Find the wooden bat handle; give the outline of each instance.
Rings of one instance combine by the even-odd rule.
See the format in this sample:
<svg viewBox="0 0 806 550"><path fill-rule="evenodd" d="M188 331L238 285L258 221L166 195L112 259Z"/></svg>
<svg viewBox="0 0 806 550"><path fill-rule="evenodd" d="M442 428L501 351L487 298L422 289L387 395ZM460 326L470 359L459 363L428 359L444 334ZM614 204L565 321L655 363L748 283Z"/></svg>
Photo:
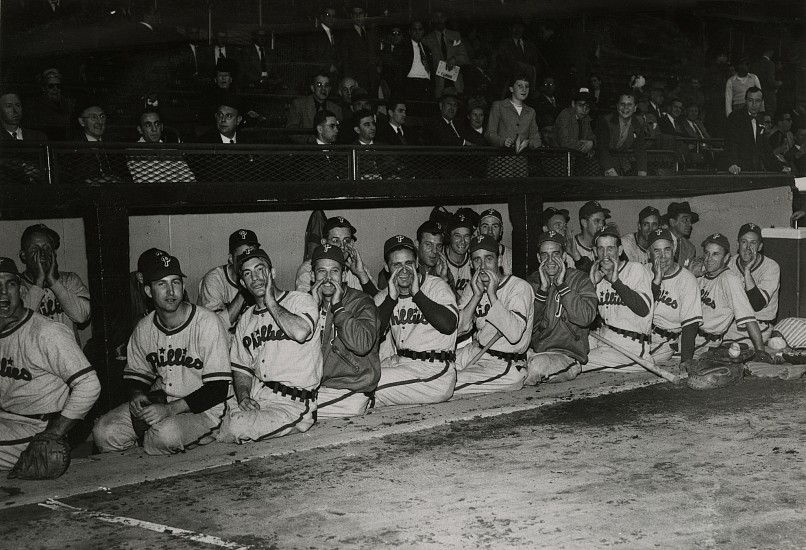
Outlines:
<svg viewBox="0 0 806 550"><path fill-rule="evenodd" d="M468 368L474 364L490 349L492 345L502 337L500 330L496 329L496 333L472 359L466 364L464 368Z"/></svg>
<svg viewBox="0 0 806 550"><path fill-rule="evenodd" d="M653 363L642 358L619 345L614 343L594 332L590 332L590 335L599 341L618 351L624 355L649 371L677 385L680 381L679 377L662 368L657 366Z"/></svg>

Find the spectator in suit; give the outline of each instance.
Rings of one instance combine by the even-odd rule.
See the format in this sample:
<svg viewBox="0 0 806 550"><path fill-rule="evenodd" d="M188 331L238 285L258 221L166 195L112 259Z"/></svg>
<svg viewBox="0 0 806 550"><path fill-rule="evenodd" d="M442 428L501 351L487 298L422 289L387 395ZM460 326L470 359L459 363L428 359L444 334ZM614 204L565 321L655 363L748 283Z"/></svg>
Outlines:
<svg viewBox="0 0 806 550"><path fill-rule="evenodd" d="M439 116L432 119L427 123L424 129L426 145L445 146L455 146L470 145L472 144L462 137L456 118L459 106L459 102L457 97L454 93L447 92L439 99L439 108L440 112Z"/></svg>
<svg viewBox="0 0 806 550"><path fill-rule="evenodd" d="M204 66L202 60L202 47L201 30L197 27L186 27L185 32L186 41L182 44L176 47L171 60L171 69L173 77L173 84L181 87L190 88L196 88L201 80L207 76L211 71L211 66Z"/></svg>
<svg viewBox="0 0 806 550"><path fill-rule="evenodd" d="M685 116L681 119L680 125L686 138L703 139L708 139L711 137L704 124L699 116L700 110L696 103L691 103L685 107ZM698 144L690 143L687 146L686 161L693 166L700 166L704 164L713 162L713 155L708 144L702 141Z"/></svg>
<svg viewBox="0 0 806 550"><path fill-rule="evenodd" d="M47 68L40 74L39 81L42 93L24 103L24 109L26 113L26 125L34 129L44 132L49 139L63 141L68 139L75 106L74 101L63 95L62 75L57 68Z"/></svg>
<svg viewBox="0 0 806 550"><path fill-rule="evenodd" d="M777 111L777 89L782 86L782 82L776 78L776 64L771 60L774 51L771 47L762 52L761 57L752 64L751 70L757 77L764 94L764 111L774 115Z"/></svg>
<svg viewBox="0 0 806 550"><path fill-rule="evenodd" d="M433 68L435 72L441 61L445 62L447 70L452 70L456 65L461 68L456 82L434 75L433 84L434 97L439 98L446 89L453 88L457 94L462 94L464 90L464 81L461 67L470 63L470 59L467 53L461 34L457 31L446 28L446 17L442 11L434 11L432 15L432 31L423 38L423 43L432 51L433 61Z"/></svg>
<svg viewBox="0 0 806 550"><path fill-rule="evenodd" d="M366 26L366 13L363 7L355 4L350 11L352 25L341 33L337 38L342 48L342 59L344 66L344 74L355 78L359 85L367 89L371 97L377 97L380 80L379 64L380 42L376 29L372 26Z"/></svg>
<svg viewBox="0 0 806 550"><path fill-rule="evenodd" d="M636 109L635 97L631 94L622 94L619 98L616 113L607 114L600 118L596 127L597 155L600 168L604 176L632 175L647 176L647 163L644 127L635 115ZM619 152L633 150L633 156L629 158L623 156L613 157L612 152Z"/></svg>
<svg viewBox="0 0 806 550"><path fill-rule="evenodd" d="M725 142L725 149L724 158L730 174L738 174L744 171L790 171L773 153L758 115L761 110L763 102L763 91L757 87L749 87L745 94L744 107L740 110L734 110L728 118Z"/></svg>
<svg viewBox="0 0 806 550"><path fill-rule="evenodd" d="M217 30L214 34L213 44L201 47L200 68L201 74L210 74L216 66L217 67L221 59L226 59L233 63L237 72L237 60L241 57L237 47L230 44L227 30L222 28Z"/></svg>
<svg viewBox="0 0 806 550"><path fill-rule="evenodd" d="M795 145L795 137L791 130L793 121L792 114L790 111L780 111L775 114L773 121L774 125L769 129L768 140L774 154L780 158L784 158L789 150Z"/></svg>
<svg viewBox="0 0 806 550"><path fill-rule="evenodd" d="M286 128L293 128L311 130L315 129L314 120L316 113L325 110L331 112L339 121L342 117L342 110L337 104L329 99L331 84L329 76L325 74L317 74L310 85L311 95L293 99L287 118ZM314 133L290 136L293 141L300 144L314 144L316 139Z"/></svg>
<svg viewBox="0 0 806 550"><path fill-rule="evenodd" d="M733 111L745 112L747 106L745 102L747 90L752 87L762 89L758 77L754 74L749 72L750 60L749 56L741 56L736 65L736 74L727 79L725 90L725 112L728 118Z"/></svg>
<svg viewBox="0 0 806 550"><path fill-rule="evenodd" d="M352 103L352 94L359 89L358 83L352 77L346 76L339 82L337 93L338 98L335 98L343 112L345 113L351 109ZM335 82L332 79L331 82Z"/></svg>
<svg viewBox="0 0 806 550"><path fill-rule="evenodd" d="M390 100L387 105L388 120L379 121L376 135L379 141L391 145L400 146L419 145L415 130L405 127L405 123L407 115L407 110L406 103L400 100Z"/></svg>
<svg viewBox="0 0 806 550"><path fill-rule="evenodd" d="M19 94L15 91L9 90L0 92L0 124L3 130L0 134L0 140L41 141L47 141L47 137L43 132L36 130L21 127L23 109Z"/></svg>
<svg viewBox="0 0 806 550"><path fill-rule="evenodd" d="M360 112L366 110L373 110L373 106L369 95L365 89L358 88L351 93L351 102L349 106L349 110L343 112L344 114L343 118L344 126L341 131L339 136L338 143L343 144L349 144L354 142L357 134L354 129L356 125L355 116Z"/></svg>
<svg viewBox="0 0 806 550"><path fill-rule="evenodd" d="M367 146L376 145L375 139L377 131L377 124L375 115L370 109L363 109L353 114L353 120L355 125L353 129L357 137L352 143L354 145Z"/></svg>
<svg viewBox="0 0 806 550"><path fill-rule="evenodd" d="M186 182L196 182L195 176L180 153L167 155L163 154L158 156L146 150L127 153L127 166L134 183ZM138 143L178 143L182 141L176 133L166 134L160 111L154 107L147 107L140 114L137 121L137 131L140 136Z"/></svg>
<svg viewBox="0 0 806 550"><path fill-rule="evenodd" d="M241 113L243 109L241 100L236 96L232 95L222 97L213 115L216 123L216 127L200 137L198 142L203 143L227 144L250 143L254 143L247 134L239 136L238 131L244 119Z"/></svg>
<svg viewBox="0 0 806 550"><path fill-rule="evenodd" d="M220 58L215 68L212 82L206 85L202 91L202 107L198 118L208 124L209 114L215 112L222 99L229 96L237 93L237 88L235 82L237 75L237 62L228 58Z"/></svg>
<svg viewBox="0 0 806 550"><path fill-rule="evenodd" d="M591 127L591 118L589 114L593 101L593 96L588 88L578 88L572 95L571 105L560 112L554 125L556 139L558 147L570 148L586 154L589 158L593 156L596 138Z"/></svg>
<svg viewBox="0 0 806 550"><path fill-rule="evenodd" d="M714 137L722 137L724 133L724 126L726 121L725 102L725 84L731 76L728 67L728 58L726 52L718 51L713 54L713 62L707 67L703 77L703 91L705 98L703 117Z"/></svg>
<svg viewBox="0 0 806 550"><path fill-rule="evenodd" d="M591 108L591 116L599 116L613 107L610 104L610 98L602 86L602 80L601 76L594 74L589 78L589 89L592 96L592 100L593 104Z"/></svg>
<svg viewBox="0 0 806 550"><path fill-rule="evenodd" d="M666 105L666 109L659 121L659 127L662 134L674 137L687 137L684 132L680 123L680 119L683 112L683 105L682 101L676 98L670 98Z"/></svg>
<svg viewBox="0 0 806 550"><path fill-rule="evenodd" d="M806 128L802 128L797 131L795 145L787 152L786 159L788 163L793 169L796 177L806 177Z"/></svg>
<svg viewBox="0 0 806 550"><path fill-rule="evenodd" d="M555 96L556 90L556 86L554 78L548 76L543 78L535 98L533 102L530 102L534 107L537 117L537 123L539 127L549 126L553 126L562 108Z"/></svg>
<svg viewBox="0 0 806 550"><path fill-rule="evenodd" d="M321 12L321 20L314 33L306 37L304 48L304 57L306 63L312 71L312 76L321 71L329 75L331 82L337 83L342 72L342 63L340 51L340 44L337 44L335 26L337 22L337 11L333 5L325 5Z"/></svg>
<svg viewBox="0 0 806 550"><path fill-rule="evenodd" d="M395 84L389 83L394 95L417 101L430 101L432 97L433 60L430 48L423 44L424 27L421 21L413 20L409 28L409 40L402 41L397 51L395 67L399 70L394 78Z"/></svg>
<svg viewBox="0 0 806 550"><path fill-rule="evenodd" d="M93 151L94 159L90 159L88 155L82 155L76 159L76 163L71 163L71 168L75 175L76 183L90 183L94 184L113 183L119 183L130 179L123 155L108 155L104 147L100 146ZM73 140L98 144L111 141L106 135L107 128L106 124L107 116L101 102L90 97L77 107L79 131Z"/></svg>
<svg viewBox="0 0 806 550"><path fill-rule="evenodd" d="M280 79L275 69L268 43L268 31L264 28L257 28L252 35L252 44L241 51L241 57L239 67L244 79L244 84L250 88L265 90L277 90L281 88Z"/></svg>
<svg viewBox="0 0 806 550"><path fill-rule="evenodd" d="M524 38L525 25L520 21L514 21L510 27L510 35L502 40L499 45L495 56L499 80L503 89L515 74L523 73L528 75L530 79L530 88L535 88L537 84L537 76L540 72L539 54L535 43Z"/></svg>
<svg viewBox="0 0 806 550"><path fill-rule="evenodd" d="M658 84L654 84L650 90L647 114L648 113L654 115L656 121L660 124L664 117L664 109L665 93L663 87Z"/></svg>
<svg viewBox="0 0 806 550"><path fill-rule="evenodd" d="M464 139L477 146L488 146L489 144L485 136L485 123L487 116L487 106L484 100L475 99L468 102L467 117L468 123L465 125L463 135Z"/></svg>

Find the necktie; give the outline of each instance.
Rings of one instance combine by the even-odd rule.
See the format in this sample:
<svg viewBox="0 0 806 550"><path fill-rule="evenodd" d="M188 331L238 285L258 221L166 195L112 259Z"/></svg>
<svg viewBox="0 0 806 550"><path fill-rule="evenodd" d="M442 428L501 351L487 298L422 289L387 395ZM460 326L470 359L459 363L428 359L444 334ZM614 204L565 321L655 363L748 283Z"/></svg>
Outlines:
<svg viewBox="0 0 806 550"><path fill-rule="evenodd" d="M362 41L366 42L367 38L365 30L363 27L360 27L359 32Z"/></svg>
<svg viewBox="0 0 806 550"><path fill-rule="evenodd" d="M403 131L402 127L398 127L396 130L397 135L398 134L401 144L405 145L407 144Z"/></svg>
<svg viewBox="0 0 806 550"><path fill-rule="evenodd" d="M218 47L218 58L224 58L225 60L226 56L225 51L223 47Z"/></svg>
<svg viewBox="0 0 806 550"><path fill-rule="evenodd" d="M16 132L9 132L10 135L13 140L17 140L17 136Z"/></svg>
<svg viewBox="0 0 806 550"><path fill-rule="evenodd" d="M229 139L229 143L234 144L236 143L234 139Z"/></svg>
<svg viewBox="0 0 806 550"><path fill-rule="evenodd" d="M453 132L457 138L460 138L459 134L454 125L452 121L451 120L448 124Z"/></svg>
<svg viewBox="0 0 806 550"><path fill-rule="evenodd" d="M259 49L260 64L261 68L261 72L266 72L266 66L265 51L262 45Z"/></svg>
<svg viewBox="0 0 806 550"><path fill-rule="evenodd" d="M447 60L447 45L445 41L445 37L444 32L440 34L440 43L443 60Z"/></svg>
<svg viewBox="0 0 806 550"><path fill-rule="evenodd" d="M426 72L430 73L430 70L427 57L424 48L422 44L420 42L419 47L420 54L421 60L421 62Z"/></svg>
<svg viewBox="0 0 806 550"><path fill-rule="evenodd" d="M522 39L519 39L518 42L522 55L523 54L525 53L524 44Z"/></svg>

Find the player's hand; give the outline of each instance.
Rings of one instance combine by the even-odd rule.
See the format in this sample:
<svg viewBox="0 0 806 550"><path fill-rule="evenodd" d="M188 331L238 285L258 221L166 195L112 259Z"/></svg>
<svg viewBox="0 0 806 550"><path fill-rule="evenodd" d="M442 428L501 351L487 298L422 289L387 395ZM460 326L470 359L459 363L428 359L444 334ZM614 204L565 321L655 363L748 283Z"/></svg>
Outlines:
<svg viewBox="0 0 806 550"><path fill-rule="evenodd" d="M404 266L400 266L392 272L392 273L387 284L388 294L391 300L397 301L399 297L399 290L397 286L397 278L398 276L404 268Z"/></svg>
<svg viewBox="0 0 806 550"><path fill-rule="evenodd" d="M144 394L141 393L134 396L129 402L129 409L132 416L139 419L143 419L142 416L143 409L151 404L149 398Z"/></svg>
<svg viewBox="0 0 806 550"><path fill-rule="evenodd" d="M738 175L741 171L741 167L737 165L734 164L729 167L728 170L729 173L734 175Z"/></svg>
<svg viewBox="0 0 806 550"><path fill-rule="evenodd" d="M606 258L601 262L600 266L603 271L604 277L612 284L618 280L618 270L615 262L607 258Z"/></svg>
<svg viewBox="0 0 806 550"><path fill-rule="evenodd" d="M166 404L152 404L143 408L140 418L152 426L171 416L170 406Z"/></svg>
<svg viewBox="0 0 806 550"><path fill-rule="evenodd" d="M413 297L419 292L420 288L419 275L416 269L412 266L408 267L412 277L411 292L411 296Z"/></svg>
<svg viewBox="0 0 806 550"><path fill-rule="evenodd" d="M335 281L329 281L334 285L335 290L331 298L331 304L340 302L344 294L344 291L341 280L337 280Z"/></svg>
<svg viewBox="0 0 806 550"><path fill-rule="evenodd" d="M33 252L35 271L34 275L35 281L35 285L41 288L46 288L45 285L46 275L42 262L43 258L39 249L38 249Z"/></svg>
<svg viewBox="0 0 806 550"><path fill-rule="evenodd" d="M681 361L679 364L679 371L681 372L685 372L689 374L691 374L691 372L695 365L695 361L692 359L693 360Z"/></svg>
<svg viewBox="0 0 806 550"><path fill-rule="evenodd" d="M448 263L447 258L444 251L438 252L437 262L435 267L435 271L438 276L443 279L447 279L448 273Z"/></svg>
<svg viewBox="0 0 806 550"><path fill-rule="evenodd" d="M514 139L512 138L506 138L504 142L504 146L508 148L512 147L514 144Z"/></svg>
<svg viewBox="0 0 806 550"><path fill-rule="evenodd" d="M552 260L547 260L546 262L542 262L539 266L538 272L540 277L540 281L541 291L547 292L551 285L551 279L547 273L546 270L547 263Z"/></svg>
<svg viewBox="0 0 806 550"><path fill-rule="evenodd" d="M696 277L701 277L704 273L704 257L695 257L691 262L689 269L692 274Z"/></svg>
<svg viewBox="0 0 806 550"><path fill-rule="evenodd" d="M482 272L482 270L477 270L473 275L471 279L471 288L474 298L480 298L484 294L486 286L484 282L480 280L480 275Z"/></svg>
<svg viewBox="0 0 806 550"><path fill-rule="evenodd" d="M275 291L275 283L273 277L272 270L267 268L266 273L266 287L265 300L267 305L271 303L276 304Z"/></svg>
<svg viewBox="0 0 806 550"><path fill-rule="evenodd" d="M321 306L323 300L322 287L326 280L322 279L314 282L311 287L310 293L316 302L317 306Z"/></svg>
<svg viewBox="0 0 806 550"><path fill-rule="evenodd" d="M256 411L261 409L260 404L256 401L249 397L244 397L238 404L239 408L243 411Z"/></svg>
<svg viewBox="0 0 806 550"><path fill-rule="evenodd" d="M344 250L350 271L355 275L359 277L365 273L365 266L359 253L352 243L345 243Z"/></svg>
<svg viewBox="0 0 806 550"><path fill-rule="evenodd" d="M598 260L593 263L590 274L590 278L592 283L596 285L604 278L604 274L601 270L601 262L602 261Z"/></svg>
<svg viewBox="0 0 806 550"><path fill-rule="evenodd" d="M484 270L487 276L486 292L490 300L491 301L495 301L498 299L497 295L497 291L500 280L499 274L494 270Z"/></svg>
<svg viewBox="0 0 806 550"><path fill-rule="evenodd" d="M49 270L45 274L45 285L50 288L58 279L58 269L57 260L54 252L49 250L48 254L50 262Z"/></svg>
<svg viewBox="0 0 806 550"><path fill-rule="evenodd" d="M657 257L653 259L652 269L654 276L654 281L653 281L656 285L660 285L662 281L663 275L663 269L661 266L661 258Z"/></svg>
<svg viewBox="0 0 806 550"><path fill-rule="evenodd" d="M567 275L567 267L565 262L563 258L558 259L560 260L553 260L558 264L559 271L555 278L555 284L560 285L564 283L565 276Z"/></svg>

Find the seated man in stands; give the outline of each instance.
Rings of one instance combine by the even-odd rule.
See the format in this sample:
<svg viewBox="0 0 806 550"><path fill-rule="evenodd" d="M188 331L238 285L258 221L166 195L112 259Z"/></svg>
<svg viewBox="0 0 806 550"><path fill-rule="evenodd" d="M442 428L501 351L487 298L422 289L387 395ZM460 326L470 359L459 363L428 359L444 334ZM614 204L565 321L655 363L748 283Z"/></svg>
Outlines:
<svg viewBox="0 0 806 550"><path fill-rule="evenodd" d="M591 128L591 119L589 114L593 101L592 96L587 88L578 88L572 95L571 106L562 110L558 116L554 125L555 138L558 146L577 150L591 157L593 157L596 137Z"/></svg>
<svg viewBox="0 0 806 550"><path fill-rule="evenodd" d="M459 312L459 334L465 334L474 330L473 345L464 346L457 354L456 362L457 376L455 394L465 395L503 391L517 391L523 386L526 374L526 354L531 338L534 313L534 292L527 282L517 277L503 274L499 252L499 242L491 235L480 234L473 237L469 251L475 272L471 282L472 296ZM478 352L489 344L488 350L472 364Z"/></svg>
<svg viewBox="0 0 806 550"><path fill-rule="evenodd" d="M59 70L55 68L48 68L43 71L39 78L42 94L25 102L26 124L31 127L42 131L52 140L59 140L63 141L69 139L69 130L73 119L75 104L73 100L64 96L62 92L62 76Z"/></svg>
<svg viewBox="0 0 806 550"><path fill-rule="evenodd" d="M340 248L329 244L317 246L311 255L315 280L310 292L320 307L320 328L323 362L323 374L318 396L317 413L319 418L360 416L365 412L380 377L380 365L378 335L380 324L377 308L371 297L346 285L347 262Z"/></svg>
<svg viewBox="0 0 806 550"><path fill-rule="evenodd" d="M76 273L59 270L56 252L60 246L60 237L56 232L42 223L26 227L21 237L19 257L26 268L22 275L20 294L26 307L66 326L71 330L78 342L78 328L90 320L90 298L88 289Z"/></svg>
<svg viewBox="0 0 806 550"><path fill-rule="evenodd" d="M424 130L424 136L426 144L438 146L453 146L472 145L469 141L463 138L459 123L456 119L456 115L458 111L459 101L456 95L450 92L445 92L439 100L439 105L440 115L428 121Z"/></svg>
<svg viewBox="0 0 806 550"><path fill-rule="evenodd" d="M487 112L486 101L475 99L468 102L467 116L468 122L464 129L463 135L464 139L473 144L479 146L486 146L490 144L484 134L486 130L485 123Z"/></svg>
<svg viewBox="0 0 806 550"><path fill-rule="evenodd" d="M708 139L711 137L699 115L701 110L697 104L692 103L685 106L685 115L680 124L686 138L703 139ZM713 155L708 144L703 141L698 144L694 143L688 143L687 148L686 159L689 165L696 166L700 166L708 162L713 162Z"/></svg>
<svg viewBox="0 0 806 550"><path fill-rule="evenodd" d="M384 120L378 122L376 136L379 141L389 145L401 146L418 145L419 141L414 130L405 126L407 115L407 107L404 101L392 99L387 104L388 119Z"/></svg>
<svg viewBox="0 0 806 550"><path fill-rule="evenodd" d="M77 183L118 183L128 180L129 174L125 164L125 156L116 154L109 154L102 146L94 150L92 155L82 155L80 164L74 167ZM107 130L107 116L100 102L89 98L77 108L78 120L80 131L74 139L78 141L92 143L96 145L104 142L111 141L106 134Z"/></svg>
<svg viewBox="0 0 806 550"><path fill-rule="evenodd" d="M157 156L141 149L138 153L128 152L127 157L127 166L135 183L182 182L196 182L195 176L180 154L164 155ZM140 138L137 143L163 143L167 140L174 142L182 142L177 134L171 133L169 138L164 137L164 127L160 111L154 107L147 107L139 114L137 129Z"/></svg>
<svg viewBox="0 0 806 550"><path fill-rule="evenodd" d="M340 99L338 102L339 106L342 110L342 112L346 112L351 109L352 101L352 94L359 89L359 85L353 77L345 76L339 83L337 92Z"/></svg>
<svg viewBox="0 0 806 550"><path fill-rule="evenodd" d="M6 91L0 91L0 125L3 131L0 134L0 140L40 141L39 142L47 141L47 137L44 133L36 130L21 127L22 115L22 105L19 94L16 91L8 90Z"/></svg>
<svg viewBox="0 0 806 550"><path fill-rule="evenodd" d="M527 279L534 291L534 319L525 385L535 385L543 381L558 382L574 379L581 371L581 365L586 363L589 350L589 327L594 321L598 313L596 292L588 274L567 266L564 257L565 238L562 233L551 230L543 233L538 237L539 257L539 269Z"/></svg>
<svg viewBox="0 0 806 550"><path fill-rule="evenodd" d="M634 95L630 93L620 95L617 107L617 112L605 115L599 120L596 132L597 140L597 155L601 172L607 176L630 175L636 174L640 176L647 176L647 161L645 145L645 131L638 119L634 116L636 107ZM632 156L626 156L624 152L632 150Z"/></svg>
<svg viewBox="0 0 806 550"><path fill-rule="evenodd" d="M232 378L228 354L229 338L223 324L213 312L183 300L185 277L177 260L174 256L153 254L147 256L142 274L146 293L152 299L155 309L137 324L128 344L124 381L130 400L102 416L95 425L92 438L100 452L122 451L141 444L146 453L154 455L172 454L215 441L214 435L224 414L224 405Z"/></svg>
<svg viewBox="0 0 806 550"><path fill-rule="evenodd" d="M773 153L768 141L762 134L762 126L757 118L763 103L763 91L759 88L754 86L747 89L745 96L745 102L742 108L732 111L728 117L724 148L724 163L728 168L728 172L732 174L738 174L744 171L779 171L790 172L789 167L784 165Z"/></svg>
<svg viewBox="0 0 806 550"><path fill-rule="evenodd" d="M503 235L503 218L500 212L493 207L482 212L479 217L478 234L483 235L491 235L499 244L499 249L498 254L504 275L512 275L512 253L511 249L501 242Z"/></svg>
<svg viewBox="0 0 806 550"><path fill-rule="evenodd" d="M674 137L685 137L681 124L681 117L683 113L683 104L681 100L673 97L669 99L666 105L666 109L659 121L659 127L662 134Z"/></svg>
<svg viewBox="0 0 806 550"><path fill-rule="evenodd" d="M312 94L308 96L294 99L288 112L286 128L299 129L304 131L299 134L291 136L293 141L300 144L314 144L316 139L315 134L303 130L312 130L315 128L314 118L317 113L323 111L329 111L338 120L342 120L342 110L337 104L329 99L331 87L330 77L325 74L319 74L314 77L310 87Z"/></svg>
<svg viewBox="0 0 806 550"><path fill-rule="evenodd" d="M243 117L241 113L243 109L241 100L237 96L231 95L222 97L213 114L216 123L216 127L200 137L198 140L201 143L228 144L247 143L255 143L247 134L239 136L238 131L243 121Z"/></svg>
<svg viewBox="0 0 806 550"><path fill-rule="evenodd" d="M555 95L556 89L555 78L547 76L543 78L533 98L529 99L528 103L534 106L536 113L536 121L539 128L553 126L563 107L559 104Z"/></svg>
<svg viewBox="0 0 806 550"><path fill-rule="evenodd" d="M369 95L366 90L359 88L352 92L351 97L351 101L349 109L343 111L343 119L344 129L339 136L338 143L343 144L350 144L355 142L358 132L355 128L358 125L356 120L360 113L367 111L374 114L373 106Z"/></svg>
<svg viewBox="0 0 806 550"><path fill-rule="evenodd" d="M100 395L100 385L95 371L81 351L72 334L66 327L26 308L21 295L21 280L15 262L10 258L0 258L0 355L3 375L0 379L0 471L10 470L37 433L53 434L64 439L72 427L82 420Z"/></svg>
<svg viewBox="0 0 806 550"><path fill-rule="evenodd" d="M626 255L629 261L645 264L649 263L649 247L651 235L660 227L661 219L661 214L657 209L651 206L647 206L639 212L638 231L625 235L622 239L622 244Z"/></svg>

